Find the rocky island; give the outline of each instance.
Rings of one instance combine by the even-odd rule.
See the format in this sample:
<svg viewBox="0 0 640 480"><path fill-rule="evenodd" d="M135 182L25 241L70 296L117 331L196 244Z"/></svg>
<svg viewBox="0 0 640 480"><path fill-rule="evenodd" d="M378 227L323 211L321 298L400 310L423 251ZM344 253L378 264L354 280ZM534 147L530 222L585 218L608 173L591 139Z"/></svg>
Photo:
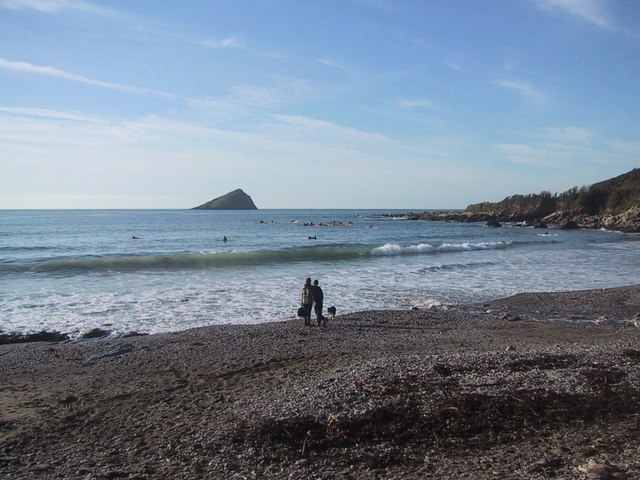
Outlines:
<svg viewBox="0 0 640 480"><path fill-rule="evenodd" d="M216 198L199 206L193 208L193 209L210 210L256 210L257 208L250 196L245 193L242 189L237 189L224 195Z"/></svg>
<svg viewBox="0 0 640 480"><path fill-rule="evenodd" d="M500 226L502 222L521 222L526 225L543 228L550 225L565 229L580 228L602 228L627 232L640 232L640 169L636 168L620 176L594 184L588 187L574 187L560 194L547 192L536 194L510 196L499 202L484 202L470 205L463 211L431 212L427 211L408 215L411 220L440 220L470 222L484 221L489 226Z"/></svg>

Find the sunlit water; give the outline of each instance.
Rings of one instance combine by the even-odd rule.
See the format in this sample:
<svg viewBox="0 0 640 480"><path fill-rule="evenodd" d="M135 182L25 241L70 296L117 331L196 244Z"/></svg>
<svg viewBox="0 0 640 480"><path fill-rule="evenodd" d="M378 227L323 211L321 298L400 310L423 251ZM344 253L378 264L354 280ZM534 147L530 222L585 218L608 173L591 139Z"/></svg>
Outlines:
<svg viewBox="0 0 640 480"><path fill-rule="evenodd" d="M640 244L638 236L612 232L543 230L511 226L487 229L483 224L412 221L378 217L382 210L295 210L211 211L169 210L119 211L0 211L0 330L11 332L55 330L77 335L97 327L118 333L172 331L212 324L281 321L293 318L299 303L300 290L306 276L319 280L325 294L325 306L335 305L340 313L368 309L405 309L452 303L476 302L521 292L600 288L640 283Z"/></svg>

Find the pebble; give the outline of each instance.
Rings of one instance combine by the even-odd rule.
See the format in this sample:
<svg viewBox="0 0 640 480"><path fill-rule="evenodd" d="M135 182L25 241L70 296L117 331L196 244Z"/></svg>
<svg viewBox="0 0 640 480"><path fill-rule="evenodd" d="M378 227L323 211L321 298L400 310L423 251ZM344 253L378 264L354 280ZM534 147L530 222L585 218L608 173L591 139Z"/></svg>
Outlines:
<svg viewBox="0 0 640 480"><path fill-rule="evenodd" d="M38 463L40 464L36 464L33 468L33 471L38 472L42 472L52 470L53 467L50 464L46 463Z"/></svg>

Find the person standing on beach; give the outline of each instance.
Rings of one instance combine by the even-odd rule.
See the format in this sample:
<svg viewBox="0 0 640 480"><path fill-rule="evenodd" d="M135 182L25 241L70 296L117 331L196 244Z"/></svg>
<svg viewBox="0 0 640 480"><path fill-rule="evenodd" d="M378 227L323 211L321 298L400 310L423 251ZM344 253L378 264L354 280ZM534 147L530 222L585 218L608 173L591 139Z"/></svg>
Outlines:
<svg viewBox="0 0 640 480"><path fill-rule="evenodd" d="M319 281L314 279L313 296L314 304L315 304L314 308L317 318L317 325L320 326L324 317L322 313L323 307L323 293L322 289L319 285Z"/></svg>
<svg viewBox="0 0 640 480"><path fill-rule="evenodd" d="M301 297L301 305L305 311L304 318L305 326L310 326L311 313L313 304L313 287L311 283L311 278L306 278L305 283L302 290Z"/></svg>

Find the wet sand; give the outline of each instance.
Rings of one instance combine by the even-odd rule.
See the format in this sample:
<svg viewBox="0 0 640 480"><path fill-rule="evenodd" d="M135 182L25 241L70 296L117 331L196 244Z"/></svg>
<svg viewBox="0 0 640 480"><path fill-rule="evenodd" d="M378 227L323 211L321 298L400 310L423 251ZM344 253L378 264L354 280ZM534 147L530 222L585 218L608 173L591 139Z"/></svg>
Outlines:
<svg viewBox="0 0 640 480"><path fill-rule="evenodd" d="M462 305L430 310L361 312L339 316L325 327L304 327L301 319L250 326L216 326L169 334L77 342L0 345L0 478L24 479L289 478L309 479L536 478L640 478L640 327L640 288L632 287L590 291L523 294L478 305Z"/></svg>

